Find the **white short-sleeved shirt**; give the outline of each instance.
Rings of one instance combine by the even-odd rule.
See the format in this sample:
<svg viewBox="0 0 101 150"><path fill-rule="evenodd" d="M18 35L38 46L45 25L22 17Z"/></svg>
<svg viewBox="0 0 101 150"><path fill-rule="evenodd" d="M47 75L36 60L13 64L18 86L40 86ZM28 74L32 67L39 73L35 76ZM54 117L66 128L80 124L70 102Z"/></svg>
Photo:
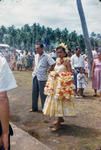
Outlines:
<svg viewBox="0 0 101 150"><path fill-rule="evenodd" d="M10 69L8 64L6 60L3 56L0 56L0 92L7 91L8 91L12 89L17 87L16 81L12 72L11 69Z"/></svg>
<svg viewBox="0 0 101 150"><path fill-rule="evenodd" d="M84 63L84 59L82 55L81 55L78 57L75 53L71 58L71 63L72 69L74 69L80 67L84 68L85 64Z"/></svg>
<svg viewBox="0 0 101 150"><path fill-rule="evenodd" d="M96 59L98 56L98 54L96 50L92 50L93 59Z"/></svg>
<svg viewBox="0 0 101 150"><path fill-rule="evenodd" d="M77 88L85 88L87 85L86 78L85 74L78 73L77 78Z"/></svg>
<svg viewBox="0 0 101 150"><path fill-rule="evenodd" d="M52 56L47 55L49 54L43 53L40 57L39 54L36 54L35 57L34 70L32 74L33 79L36 75L38 77L36 78L40 81L46 81L47 79L47 71L49 68L51 66L55 64L55 61L50 57Z"/></svg>

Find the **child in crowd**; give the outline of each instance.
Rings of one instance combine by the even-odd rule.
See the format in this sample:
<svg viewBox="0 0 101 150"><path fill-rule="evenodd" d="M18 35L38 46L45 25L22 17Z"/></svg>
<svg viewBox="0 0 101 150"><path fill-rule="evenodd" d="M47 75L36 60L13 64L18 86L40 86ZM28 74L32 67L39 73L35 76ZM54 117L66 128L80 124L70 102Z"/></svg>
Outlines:
<svg viewBox="0 0 101 150"><path fill-rule="evenodd" d="M87 81L86 76L84 72L84 69L82 68L80 68L80 70L77 76L77 86L78 92L78 96L80 96L84 97L85 95L84 94L84 90L87 85Z"/></svg>

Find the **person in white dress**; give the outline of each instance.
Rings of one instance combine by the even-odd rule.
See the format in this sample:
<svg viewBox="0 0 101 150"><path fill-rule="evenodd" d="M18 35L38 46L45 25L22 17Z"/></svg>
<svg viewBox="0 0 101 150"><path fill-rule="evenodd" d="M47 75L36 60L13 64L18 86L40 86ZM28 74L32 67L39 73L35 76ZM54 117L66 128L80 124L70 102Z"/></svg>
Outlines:
<svg viewBox="0 0 101 150"><path fill-rule="evenodd" d="M16 82L11 70L10 69L8 64L6 60L3 56L0 55L0 121L2 128L2 137L0 137L0 144L3 143L3 146L5 150L8 150L8 146L9 140L8 142L9 126L9 104L8 100L7 91L8 91L12 89L17 87Z"/></svg>
<svg viewBox="0 0 101 150"><path fill-rule="evenodd" d="M63 117L68 116L74 116L76 115L75 110L74 103L72 99L72 98L74 95L74 88L72 72L70 63L70 59L67 57L66 50L63 46L58 46L56 50L58 58L57 58L55 67L53 71L51 71L48 77L48 80L45 87L44 91L47 96L43 110L43 114L45 115L49 115L50 117L54 116L56 120L53 124L52 127L52 131L56 131L57 130L61 127L61 123L65 122L64 121Z"/></svg>
<svg viewBox="0 0 101 150"><path fill-rule="evenodd" d="M80 70L77 76L77 83L78 95L84 97L85 96L84 93L84 89L85 89L87 85L87 81L86 76L84 73L84 69L80 68Z"/></svg>

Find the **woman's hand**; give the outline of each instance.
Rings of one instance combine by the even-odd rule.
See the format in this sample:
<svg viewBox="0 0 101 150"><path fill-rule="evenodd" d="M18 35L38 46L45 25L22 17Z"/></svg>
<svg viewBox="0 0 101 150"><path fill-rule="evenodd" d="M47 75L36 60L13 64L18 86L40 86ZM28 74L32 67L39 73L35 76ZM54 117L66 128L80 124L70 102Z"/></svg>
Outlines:
<svg viewBox="0 0 101 150"><path fill-rule="evenodd" d="M94 79L94 73L92 73L91 78L93 81Z"/></svg>
<svg viewBox="0 0 101 150"><path fill-rule="evenodd" d="M59 75L60 74L56 73L55 77L59 77Z"/></svg>
<svg viewBox="0 0 101 150"><path fill-rule="evenodd" d="M48 74L49 73L54 70L55 64L51 66L50 66L48 70Z"/></svg>

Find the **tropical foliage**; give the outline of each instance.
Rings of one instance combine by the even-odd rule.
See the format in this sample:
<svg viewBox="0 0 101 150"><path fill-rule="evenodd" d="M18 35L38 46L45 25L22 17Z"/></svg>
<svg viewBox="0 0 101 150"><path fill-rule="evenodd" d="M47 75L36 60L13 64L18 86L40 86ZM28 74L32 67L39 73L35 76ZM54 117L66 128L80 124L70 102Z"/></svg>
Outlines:
<svg viewBox="0 0 101 150"><path fill-rule="evenodd" d="M76 46L80 46L83 51L85 50L85 47L83 35L79 35L75 32L77 31L69 32L66 28L62 30L61 30L58 28L54 30L51 28L43 26L39 26L41 25L39 24L34 23L34 24L30 26L27 24L20 28L16 28L15 26L8 27L2 26L0 28L0 43L4 43L8 44L13 47L19 49L29 50L33 50L34 46L37 41L40 41L44 43L46 47L46 49L51 50L60 43L63 42L68 45L68 48L73 49L75 49ZM99 34L92 33L91 36L91 43L93 47L97 47L99 43L100 45L101 39L101 35Z"/></svg>

